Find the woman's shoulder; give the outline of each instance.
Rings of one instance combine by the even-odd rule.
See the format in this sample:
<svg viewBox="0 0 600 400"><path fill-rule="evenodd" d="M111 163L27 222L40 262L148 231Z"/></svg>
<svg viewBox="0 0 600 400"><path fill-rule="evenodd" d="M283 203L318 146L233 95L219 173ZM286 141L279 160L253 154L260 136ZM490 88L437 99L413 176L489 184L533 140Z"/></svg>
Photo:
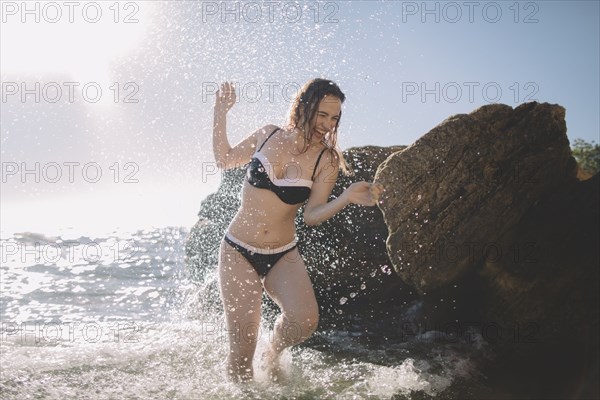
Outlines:
<svg viewBox="0 0 600 400"><path fill-rule="evenodd" d="M323 151L323 158L328 162L337 166L339 165L340 160L340 156L339 151L335 148L334 148L326 146L325 147Z"/></svg>
<svg viewBox="0 0 600 400"><path fill-rule="evenodd" d="M264 134L268 135L272 133L276 130L280 130L282 129L278 126L273 124L268 124L263 127L262 130Z"/></svg>
<svg viewBox="0 0 600 400"><path fill-rule="evenodd" d="M335 167L339 167L339 156L335 148L332 148L327 146L323 146L320 151L317 160L317 166L319 170L327 168L332 166Z"/></svg>
<svg viewBox="0 0 600 400"><path fill-rule="evenodd" d="M259 141L263 141L275 131L281 128L276 125L271 124L267 124L257 130L255 133Z"/></svg>

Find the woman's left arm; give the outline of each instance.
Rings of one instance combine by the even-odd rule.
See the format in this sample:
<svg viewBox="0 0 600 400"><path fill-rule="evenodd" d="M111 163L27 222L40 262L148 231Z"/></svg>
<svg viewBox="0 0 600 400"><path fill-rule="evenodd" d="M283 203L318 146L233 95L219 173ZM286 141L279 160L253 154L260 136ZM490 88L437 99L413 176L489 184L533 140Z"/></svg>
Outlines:
<svg viewBox="0 0 600 400"><path fill-rule="evenodd" d="M328 203L329 196L337 180L339 173L339 167L332 162L331 156L328 154L326 165L319 173L316 180L313 184L310 196L304 210L304 221L306 225L317 225L327 220L343 209L347 205L352 203L367 206L375 206L384 187L380 183L372 184L364 181L352 183L340 196L329 202Z"/></svg>

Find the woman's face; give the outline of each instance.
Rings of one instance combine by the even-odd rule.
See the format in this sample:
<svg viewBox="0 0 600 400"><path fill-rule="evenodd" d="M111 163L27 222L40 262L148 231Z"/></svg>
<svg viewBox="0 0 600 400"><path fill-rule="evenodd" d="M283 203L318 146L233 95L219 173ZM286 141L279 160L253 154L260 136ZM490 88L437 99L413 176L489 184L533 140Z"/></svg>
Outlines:
<svg viewBox="0 0 600 400"><path fill-rule="evenodd" d="M339 119L341 110L341 102L339 98L332 96L325 96L320 102L316 113L313 119L313 139L319 141L323 139L327 133L333 132Z"/></svg>

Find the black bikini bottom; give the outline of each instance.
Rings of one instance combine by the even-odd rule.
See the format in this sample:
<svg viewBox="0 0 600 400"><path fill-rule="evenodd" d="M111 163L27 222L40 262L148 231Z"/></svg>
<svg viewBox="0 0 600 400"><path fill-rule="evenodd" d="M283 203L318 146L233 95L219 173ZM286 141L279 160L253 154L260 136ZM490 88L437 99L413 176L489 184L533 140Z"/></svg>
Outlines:
<svg viewBox="0 0 600 400"><path fill-rule="evenodd" d="M264 249L255 247L247 244L234 237L227 232L223 240L230 245L246 258L261 278L265 278L270 270L283 256L297 247L296 240L284 246L274 249Z"/></svg>

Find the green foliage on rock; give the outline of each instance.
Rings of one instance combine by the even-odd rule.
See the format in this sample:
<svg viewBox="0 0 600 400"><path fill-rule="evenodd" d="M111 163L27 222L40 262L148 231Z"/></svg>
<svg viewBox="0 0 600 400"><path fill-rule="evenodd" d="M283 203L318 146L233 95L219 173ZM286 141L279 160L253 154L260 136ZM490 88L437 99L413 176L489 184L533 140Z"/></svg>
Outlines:
<svg viewBox="0 0 600 400"><path fill-rule="evenodd" d="M572 148L572 153L580 166L587 172L593 175L600 171L600 145L592 141L591 143L581 139L575 139Z"/></svg>

